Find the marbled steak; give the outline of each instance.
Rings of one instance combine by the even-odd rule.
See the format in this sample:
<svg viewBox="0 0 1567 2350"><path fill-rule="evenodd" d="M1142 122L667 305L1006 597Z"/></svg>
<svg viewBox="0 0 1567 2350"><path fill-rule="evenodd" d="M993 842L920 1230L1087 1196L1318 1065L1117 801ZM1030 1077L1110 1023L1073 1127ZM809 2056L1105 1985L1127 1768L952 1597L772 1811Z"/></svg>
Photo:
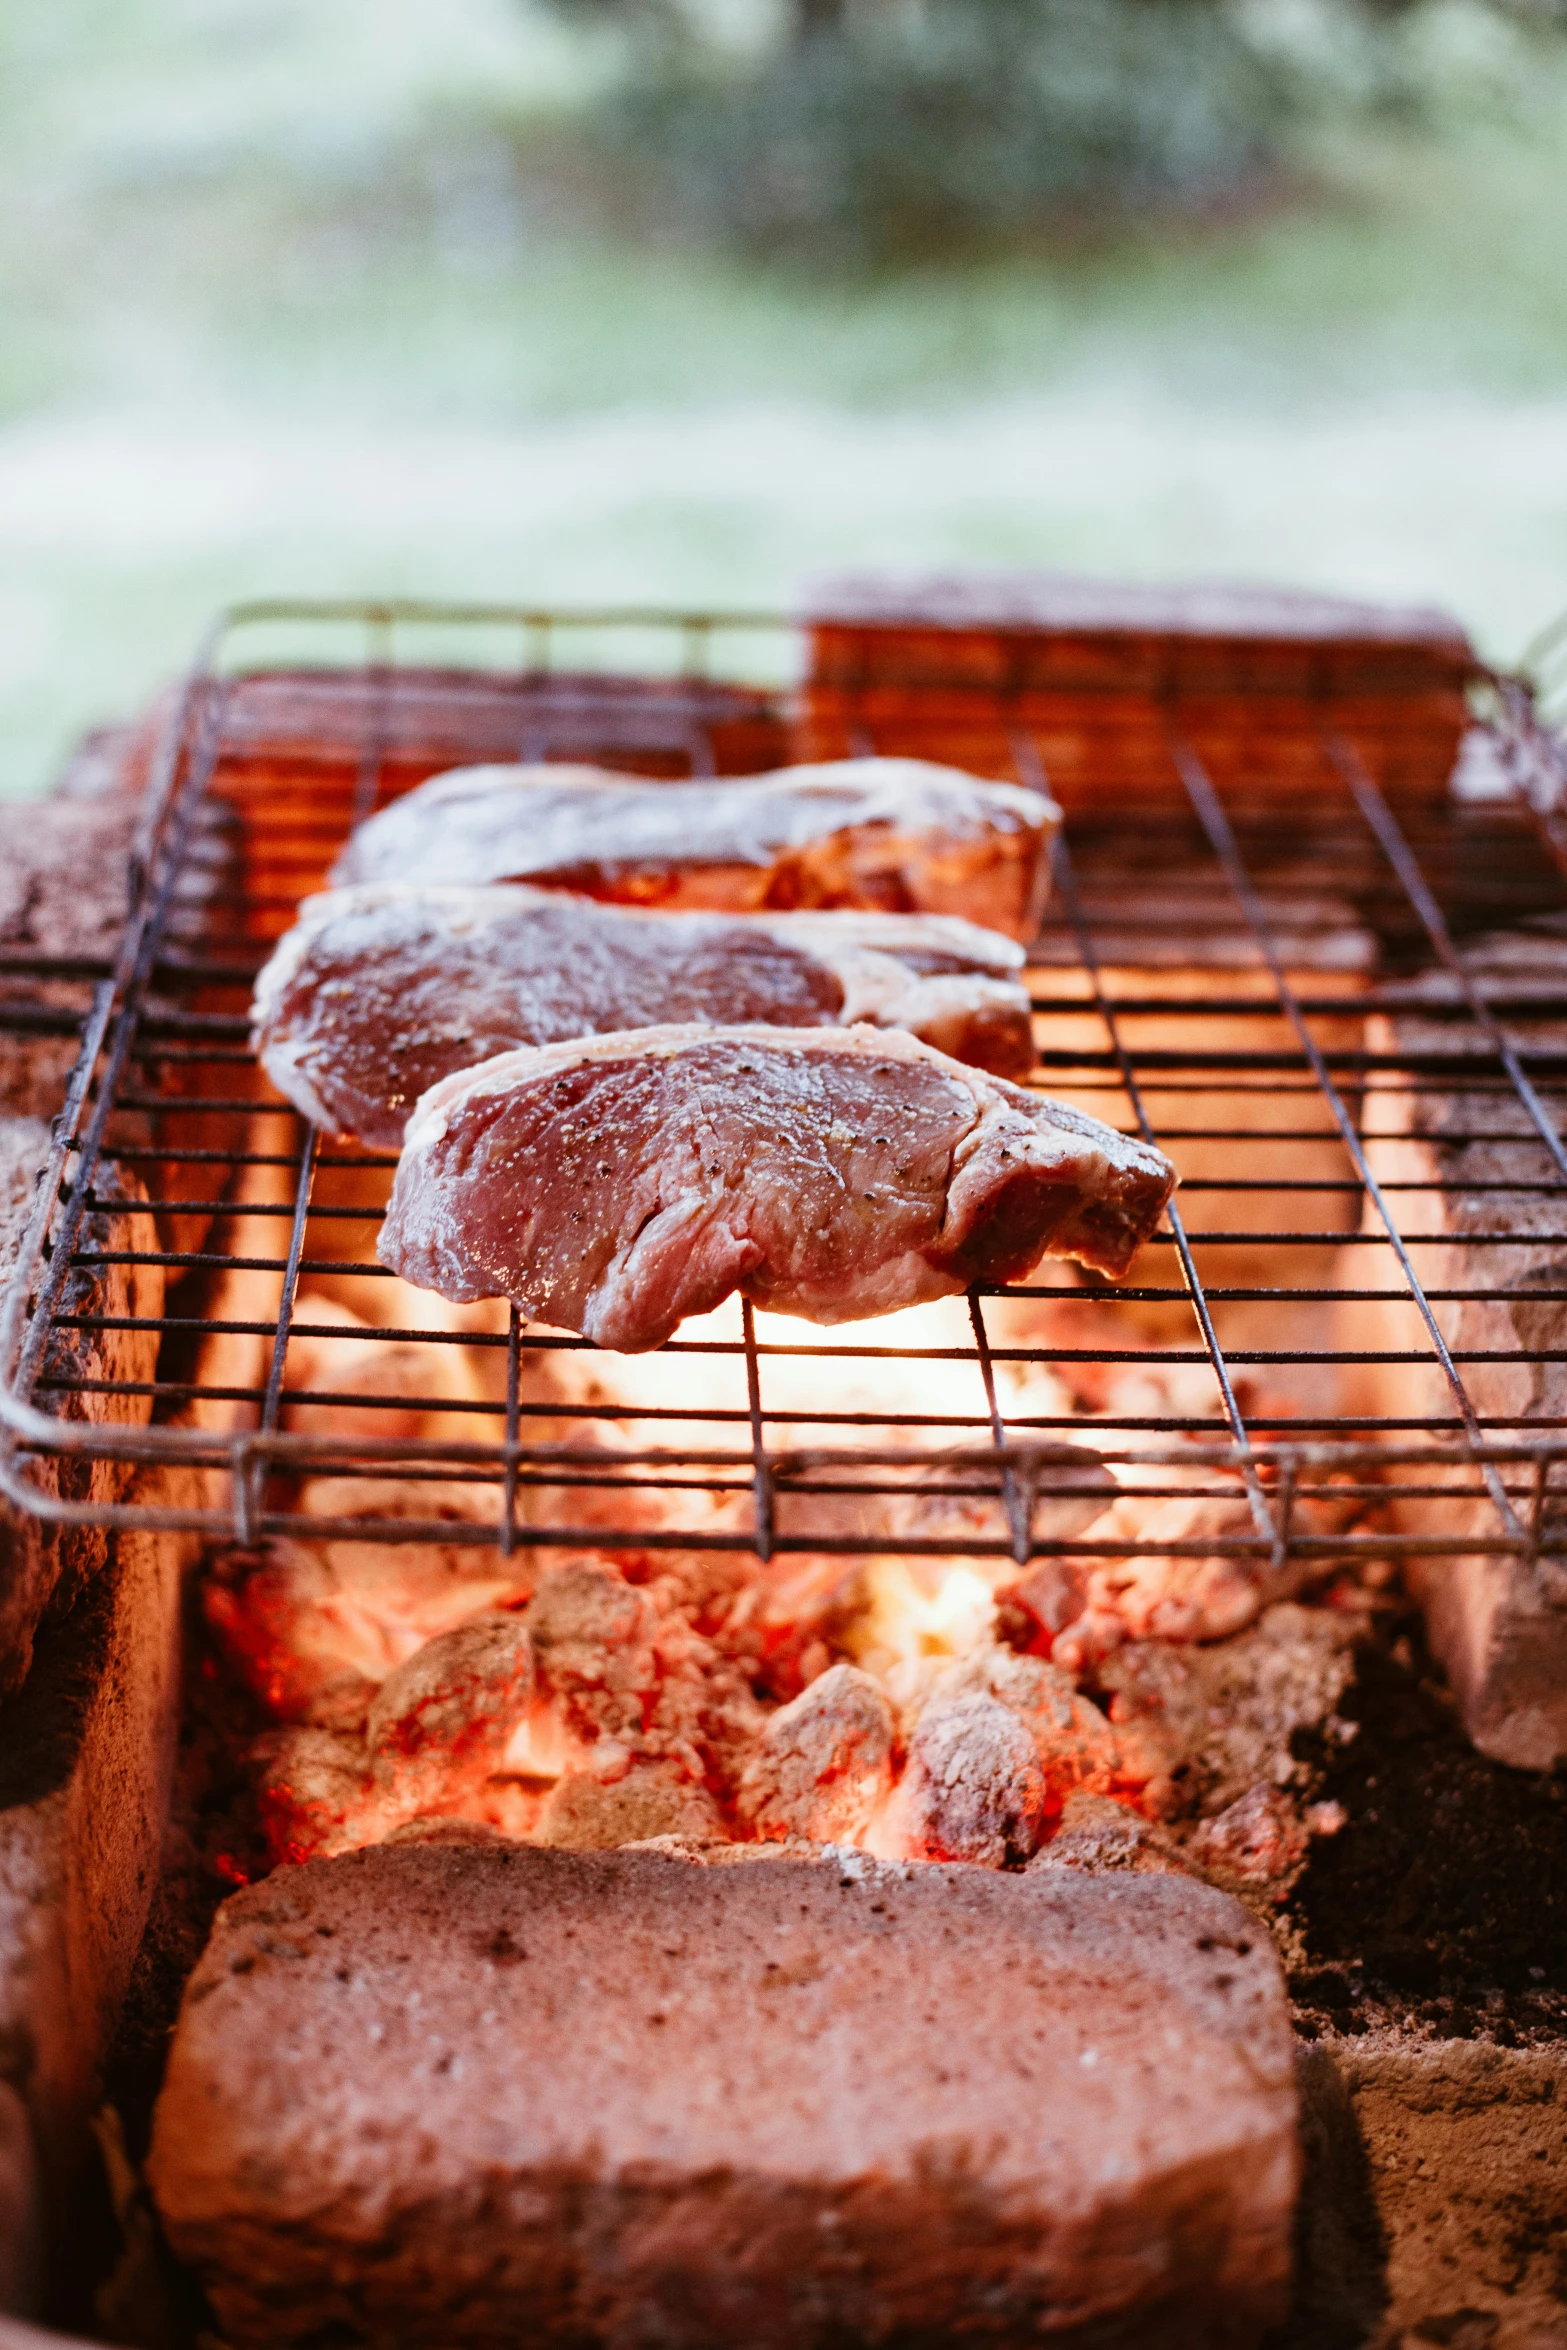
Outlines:
<svg viewBox="0 0 1567 2350"><path fill-rule="evenodd" d="M869 1023L907 1029L960 1060L1015 1078L1034 1065L1028 996L1017 976L1024 954L1013 940L953 917L840 911L781 915L670 914L617 906L533 887L382 883L337 890L308 900L256 983L253 1042L272 1081L319 1127L396 1149L414 1101L442 1078L509 1049L664 1022L762 1023L797 1028Z"/></svg>
<svg viewBox="0 0 1567 2350"><path fill-rule="evenodd" d="M670 1025L509 1053L437 1084L412 1114L378 1253L390 1270L459 1302L506 1294L534 1318L628 1353L659 1345L685 1316L707 1311L737 1289L759 1305L825 1323L862 1319L988 1281L1020 1279L1047 1253L1075 1258L1115 1277L1124 1274L1175 1186L1174 1170L1158 1151L1071 1108L970 1069L899 1032Z"/></svg>

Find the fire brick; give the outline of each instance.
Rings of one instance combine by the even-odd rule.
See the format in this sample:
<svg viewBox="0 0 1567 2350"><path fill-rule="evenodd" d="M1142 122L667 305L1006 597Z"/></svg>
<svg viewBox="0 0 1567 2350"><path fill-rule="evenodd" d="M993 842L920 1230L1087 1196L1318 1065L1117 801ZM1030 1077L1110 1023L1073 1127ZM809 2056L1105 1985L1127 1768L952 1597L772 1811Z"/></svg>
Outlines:
<svg viewBox="0 0 1567 2350"><path fill-rule="evenodd" d="M188 1989L155 2126L149 2177L172 2244L208 2285L223 2336L239 2349L331 2338L412 2345L556 2342L801 2350L849 2339L1075 2343L1250 2344L1283 2310L1298 2159L1292 2046L1280 1973L1268 1940L1234 1900L1182 1877L893 1866L829 1847L819 1861L763 1856L714 1867L667 1851L558 1852L495 1841L382 1846L280 1872L228 1902Z"/></svg>

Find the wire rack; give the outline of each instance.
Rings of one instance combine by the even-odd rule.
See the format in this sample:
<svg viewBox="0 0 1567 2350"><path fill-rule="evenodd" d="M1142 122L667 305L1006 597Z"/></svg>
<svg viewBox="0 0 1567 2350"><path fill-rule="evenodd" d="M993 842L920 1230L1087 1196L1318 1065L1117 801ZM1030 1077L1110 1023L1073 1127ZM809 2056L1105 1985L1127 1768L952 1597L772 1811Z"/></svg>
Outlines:
<svg viewBox="0 0 1567 2350"><path fill-rule="evenodd" d="M1178 693L1159 702L1168 786L1152 797L1106 753L1093 804L1066 824L1029 973L1041 1053L1036 1083L1162 1145L1183 1185L1128 1283L1115 1288L1061 1269L906 1319L824 1333L732 1304L631 1365L506 1310L439 1322L374 1261L392 1159L310 1133L260 1078L247 1042L249 981L354 822L433 771L480 757L585 757L659 775L760 770L789 756L798 712L799 632L758 617L283 603L243 607L216 623L156 740L134 860L131 912L114 966L45 967L86 987L79 1052L0 1320L0 1487L53 1521L189 1529L244 1544L281 1536L543 1547L1030 1559L1237 1554L1296 1584L1358 1554L1510 1552L1553 1574L1567 1538L1552 1479L1566 1454L1567 1174L1567 884L1555 834L1567 772L1524 687L1492 679L1453 796L1399 807L1325 708L1306 790L1285 803L1216 765ZM160 1315L83 1310L80 1285L120 1267L162 1283ZM1200 1503L1206 1518L1105 1531L1106 1467L1153 1504ZM152 1377L88 1378L85 1342L111 1328L158 1351ZM1016 778L1048 784L1037 735L1009 720L1005 747ZM340 1376L369 1344L397 1350L398 1381ZM110 1463L88 1499L49 1464ZM1260 745L1274 720L1265 694L1245 716Z"/></svg>

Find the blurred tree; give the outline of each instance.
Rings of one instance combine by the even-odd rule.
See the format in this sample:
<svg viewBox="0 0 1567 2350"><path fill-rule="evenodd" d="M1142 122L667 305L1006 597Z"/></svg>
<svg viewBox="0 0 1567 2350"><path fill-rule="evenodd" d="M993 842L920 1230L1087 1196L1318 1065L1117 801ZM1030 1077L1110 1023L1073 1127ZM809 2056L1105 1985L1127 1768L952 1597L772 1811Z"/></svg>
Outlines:
<svg viewBox="0 0 1567 2350"><path fill-rule="evenodd" d="M987 242L1069 214L1090 215L1158 202L1200 206L1231 199L1263 179L1291 104L1290 78L1227 0L791 0L726 9L716 0L551 0L558 12L623 31L628 64L611 110L614 152L643 179L661 211L771 249L865 260Z"/></svg>
<svg viewBox="0 0 1567 2350"><path fill-rule="evenodd" d="M626 68L604 124L618 172L631 175L662 218L706 228L764 250L861 262L995 243L1070 220L1089 225L1151 208L1203 210L1244 200L1275 177L1288 130L1310 102L1304 76L1268 0L548 0L558 13L622 33ZM1377 28L1431 0L1305 0L1374 42ZM1537 25L1561 14L1567 0L1496 0L1497 6ZM1403 100L1397 74L1364 73L1373 99Z"/></svg>

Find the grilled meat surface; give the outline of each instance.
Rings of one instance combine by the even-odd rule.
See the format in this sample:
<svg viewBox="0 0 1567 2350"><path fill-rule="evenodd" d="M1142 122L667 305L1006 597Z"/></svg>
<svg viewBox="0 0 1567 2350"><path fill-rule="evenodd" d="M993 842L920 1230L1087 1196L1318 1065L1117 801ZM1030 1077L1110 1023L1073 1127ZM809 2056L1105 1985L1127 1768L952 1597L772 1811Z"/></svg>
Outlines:
<svg viewBox="0 0 1567 2350"><path fill-rule="evenodd" d="M413 1113L378 1250L385 1266L456 1301L506 1294L534 1318L628 1353L659 1345L685 1316L706 1311L737 1289L760 1306L830 1324L880 1314L985 1281L1021 1279L1045 1253L1072 1257L1119 1277L1157 1221L1176 1179L1163 1155L1076 1110L972 1070L899 1032L670 1025L514 1052L442 1081Z"/></svg>
<svg viewBox="0 0 1567 2350"><path fill-rule="evenodd" d="M377 883L334 891L309 900L256 983L253 1041L273 1082L318 1126L395 1149L415 1100L442 1078L512 1048L661 1023L705 1021L805 1028L858 1022L908 1029L956 1058L1014 1077L1034 1063L1027 994L1017 977L1023 952L1012 940L953 917L844 911L787 915L665 914L527 887Z"/></svg>
<svg viewBox="0 0 1567 2350"><path fill-rule="evenodd" d="M440 774L357 827L331 872L334 884L408 879L476 884L527 880L601 899L682 909L745 911L848 907L955 914L1026 941L1035 934L1045 887L1045 856L1060 817L1052 801L1036 792L919 760L866 758L785 769L763 776L668 782L561 764L471 767Z"/></svg>

